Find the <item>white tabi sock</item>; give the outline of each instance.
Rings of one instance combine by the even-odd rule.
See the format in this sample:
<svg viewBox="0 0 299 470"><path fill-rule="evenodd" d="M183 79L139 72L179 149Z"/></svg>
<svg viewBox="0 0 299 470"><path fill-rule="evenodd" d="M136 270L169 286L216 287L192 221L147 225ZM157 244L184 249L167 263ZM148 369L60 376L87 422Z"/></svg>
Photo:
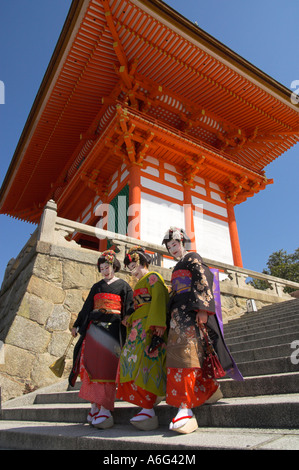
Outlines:
<svg viewBox="0 0 299 470"><path fill-rule="evenodd" d="M180 407L177 414L172 422L170 423L169 428L170 429L177 429L183 426L187 423L190 418L183 419L183 418L188 416L191 417L193 416L193 412L191 409L185 408Z"/></svg>
<svg viewBox="0 0 299 470"><path fill-rule="evenodd" d="M105 420L111 417L111 413L110 410L108 410L103 406L102 405L99 411L96 416L95 416L93 421L92 424L99 424L103 422Z"/></svg>
<svg viewBox="0 0 299 470"><path fill-rule="evenodd" d="M133 417L130 421L140 421L151 418L155 416L155 412L153 408L149 409L143 408L137 415Z"/></svg>

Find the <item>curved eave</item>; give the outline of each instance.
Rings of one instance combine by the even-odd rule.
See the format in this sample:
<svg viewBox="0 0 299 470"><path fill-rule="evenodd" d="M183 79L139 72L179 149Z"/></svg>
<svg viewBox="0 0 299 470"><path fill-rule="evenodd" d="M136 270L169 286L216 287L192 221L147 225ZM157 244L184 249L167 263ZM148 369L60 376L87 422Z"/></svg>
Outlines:
<svg viewBox="0 0 299 470"><path fill-rule="evenodd" d="M31 110L0 191L0 211L18 218L37 221L47 197L51 191L51 185L63 177L63 172L75 162L82 150L79 140L81 132L86 132L93 127L95 118L101 111L100 98L109 94L119 78L111 64L118 61L112 47L113 39L107 25L104 40L100 47L97 35L102 34L101 26L91 23L91 6L95 8L101 6L101 12L97 11L103 25L105 20L101 1L92 4L89 0L73 0L71 7L52 57ZM298 137L293 130L295 126L298 134L298 108L290 102L290 91L254 66L159 0L128 0L128 4L142 9L159 21L159 28L164 27L177 32L190 44L202 50L215 61L213 73L217 76L223 62L230 69L253 83L251 93L257 93L253 86L259 87L266 96L259 98L261 105L260 109L253 106L237 94L231 98L228 88L225 101L230 105L225 110L227 119L231 116L231 123L239 122L241 112L244 124L248 121L247 110L250 114L252 123L258 117L265 126L265 132L269 130L269 145L265 150L265 154L270 150L276 158L271 141L273 133L294 132L294 137L289 137L281 147L280 154L294 144ZM15 208L13 202L14 184L25 192L26 178L38 160L40 167L30 182L30 190L26 189L26 202ZM162 54L150 48L141 60L141 66L145 69L149 67L148 56L160 69L163 64ZM208 104L212 85L205 80L203 96ZM106 56L106 71L99 70L99 55L104 52ZM242 159L252 165L250 148L244 148ZM128 43L125 34L129 37L131 25L116 19L128 29L124 34L124 43ZM179 72L181 80L189 76L182 63ZM135 47L140 47L140 35L138 30L134 36ZM42 159L34 148L37 141L43 149ZM42 173L47 171L50 159L53 172L51 177ZM65 96L64 102L59 97L56 87L63 89ZM107 82L99 90L93 85L103 79ZM124 0L117 2L110 0L110 5L125 5ZM57 154L60 147L64 159L62 163ZM129 48L124 44L124 50L131 61ZM275 116L268 110L275 105L277 107ZM169 83L166 73L163 77L166 89ZM79 59L77 64L71 63L71 58L75 56ZM83 78L79 86L75 81L78 75ZM194 68L190 83L195 83ZM90 42L84 42L82 30ZM170 53L169 61L177 58ZM76 42L76 33L82 37ZM159 43L158 48L163 51L163 45ZM115 28L120 35L120 25ZM239 104L243 106L241 111L237 109ZM91 56L96 51L97 59ZM281 114L285 122L278 119ZM69 138L65 143L64 134ZM8 200L10 195L10 203L3 204ZM52 167L60 165L58 170ZM260 159L257 152L255 159ZM216 106L212 112L217 112ZM68 73L69 81L65 78ZM43 151L47 144L47 151ZM52 140L49 146L50 135ZM183 92L181 98L185 99ZM218 93L222 90L219 86Z"/></svg>
<svg viewBox="0 0 299 470"><path fill-rule="evenodd" d="M290 98L292 91L258 68L208 33L176 11L161 0L132 0L136 5L141 4L150 9L173 26L178 28L181 32L185 32L189 39L192 39L210 53L214 52L215 56L226 61L240 71L241 70L245 73L252 79L256 81L279 98L288 102L291 106ZM298 106L293 105L293 109L298 110Z"/></svg>
<svg viewBox="0 0 299 470"><path fill-rule="evenodd" d="M9 189L14 174L17 170L29 137L34 132L34 128L36 124L36 120L40 114L46 98L49 92L53 80L57 73L61 63L61 61L68 47L70 39L75 29L78 25L77 23L82 11L82 8L86 0L73 0L63 27L55 48L48 66L38 91L27 119L10 164L0 189L0 209L1 211L2 201L5 194Z"/></svg>

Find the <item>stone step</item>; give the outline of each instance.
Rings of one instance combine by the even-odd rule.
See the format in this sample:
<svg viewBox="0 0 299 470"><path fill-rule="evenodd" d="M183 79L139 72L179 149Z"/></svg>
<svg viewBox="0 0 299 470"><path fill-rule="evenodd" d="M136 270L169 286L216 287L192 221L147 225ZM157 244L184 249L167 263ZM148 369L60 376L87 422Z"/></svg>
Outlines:
<svg viewBox="0 0 299 470"><path fill-rule="evenodd" d="M298 364L292 364L290 357L277 357L275 358L258 360L246 362L237 362L238 367L244 377L248 377L264 375L274 375L284 373L289 373L298 372Z"/></svg>
<svg viewBox="0 0 299 470"><path fill-rule="evenodd" d="M259 321L261 317L267 320L276 319L283 317L285 318L289 316L298 316L299 306L297 305L296 307L285 309L281 308L278 310L269 310L265 311L262 309L258 310L255 312L245 312L239 317L230 319L229 322L232 327L239 324L248 322L255 323Z"/></svg>
<svg viewBox="0 0 299 470"><path fill-rule="evenodd" d="M284 302L277 304L273 304L269 306L262 308L255 312L246 312L240 316L229 320L229 322L225 326L226 328L228 324L232 327L239 325L245 322L249 322L254 323L259 321L261 317L267 320L272 319L286 318L290 315L295 316L299 314L299 304L298 299L288 302Z"/></svg>
<svg viewBox="0 0 299 470"><path fill-rule="evenodd" d="M88 450L101 451L96 454L96 462L100 465L125 465L132 468L138 468L138 464L190 464L200 464L201 455L195 452L201 450L299 450L299 429L265 429L231 428L213 428L201 426L194 433L183 435L169 431L167 426L161 426L156 430L147 433L136 430L132 426L115 424L113 428L105 430L99 430L85 424L71 423L0 421L0 448L18 450Z"/></svg>
<svg viewBox="0 0 299 470"><path fill-rule="evenodd" d="M201 426L208 427L221 427L274 428L299 428L299 394L270 395L253 397L223 398L215 404L194 408L194 412ZM91 404L52 404L50 405L41 405L27 406L22 409L8 408L2 410L2 420L62 423L85 423L88 412ZM139 408L126 403L116 402L113 414L115 423L122 425L129 425L129 419L133 417ZM155 408L161 426L167 426L175 414L175 410L163 402ZM275 413L272 412L275 406Z"/></svg>
<svg viewBox="0 0 299 470"><path fill-rule="evenodd" d="M140 409L130 404L117 401L113 414L116 425L110 430L101 431L86 425L86 417L91 406L78 396L80 385L79 380L71 390L67 390L67 382L56 390L52 389L34 393L26 398L29 404L5 403L1 412L0 431L0 448L31 449L71 449L132 450L136 456L136 449L157 449L161 451L167 449L248 449L252 442L251 448L273 448L282 448L299 449L299 376L298 365L291 362L291 342L298 339L299 324L297 311L294 315L291 311L297 305L286 302L282 309L282 304L274 310L264 309L257 313L246 314L246 321L225 325L225 339L245 380L240 383L227 378L219 380L224 397L218 403L193 409L201 427L195 433L185 436L175 434L168 430L168 425L177 411L163 402L156 408L160 423L160 429L149 433L139 432L128 421ZM249 315L252 320L248 323Z"/></svg>
<svg viewBox="0 0 299 470"><path fill-rule="evenodd" d="M274 304L270 304L263 307L263 309L267 310L271 310L273 307L274 311L276 309L280 309L282 305L283 306L289 306L299 304L299 299L295 298L291 298L291 299L283 301L283 302L276 303Z"/></svg>
<svg viewBox="0 0 299 470"><path fill-rule="evenodd" d="M299 329L299 318L298 314L293 316L288 316L284 318L268 320L262 319L258 322L254 323L250 323L250 321L241 323L238 325L232 326L228 323L224 328L224 336L226 337L233 336L237 333L241 334L249 331L258 332L262 329L264 330L284 327L285 326L289 326L294 325L295 328Z"/></svg>
<svg viewBox="0 0 299 470"><path fill-rule="evenodd" d="M299 307L299 299L295 298L292 298L292 299L266 305L262 307L258 310L254 312L246 312L246 314L252 315L254 316L259 314L259 312L268 313L270 312L275 313L278 311L282 312L294 309L298 309Z"/></svg>
<svg viewBox="0 0 299 470"><path fill-rule="evenodd" d="M262 395L288 394L293 393L299 393L299 372L293 372L295 373L290 373L271 375L263 375L259 376L245 377L244 381L237 381L226 378L220 379L219 382L224 398L237 397L250 397Z"/></svg>
<svg viewBox="0 0 299 470"><path fill-rule="evenodd" d="M57 392L38 394L35 399L34 404L40 405L45 404L74 404L85 403L86 405L86 400L83 399L79 397L79 391L67 391L63 392Z"/></svg>
<svg viewBox="0 0 299 470"><path fill-rule="evenodd" d="M247 362L252 361L252 362L266 359L270 359L282 357L286 357L290 358L293 351L290 346L290 344L277 344L279 345L261 347L257 348L238 351L233 353L234 359L238 365L243 362Z"/></svg>
<svg viewBox="0 0 299 470"><path fill-rule="evenodd" d="M251 339L239 338L239 342L231 343L229 345L230 352L234 355L239 352L243 351L252 350L254 351L262 348L276 346L281 344L288 345L289 356L291 354L292 350L290 346L291 343L299 339L299 333L293 330L293 332L285 334L281 334L276 336L265 337L260 339L255 338Z"/></svg>
<svg viewBox="0 0 299 470"><path fill-rule="evenodd" d="M235 381L229 378L225 378L218 380L221 386L221 390L225 398L229 398L241 396L251 396L276 394L291 393L299 393L299 372L295 373L291 373L272 375L249 377L245 377L245 381ZM37 394L34 403L38 405L45 404L86 404L85 400L79 397L79 390L75 391L55 392L48 393Z"/></svg>
<svg viewBox="0 0 299 470"><path fill-rule="evenodd" d="M272 312L289 310L292 309L298 309L299 307L299 299L297 298L293 298L289 300L285 300L282 302L275 303L267 305L258 310L262 311L266 313L270 311ZM251 313L255 314L258 312L253 312Z"/></svg>
<svg viewBox="0 0 299 470"><path fill-rule="evenodd" d="M272 329L265 329L261 331L254 331L256 332L249 331L245 334L239 335L237 331L234 335L227 337L225 335L226 344L230 347L237 343L242 343L247 341L251 341L255 339L258 340L271 338L273 336L283 335L291 333L292 335L294 332L294 324L290 322L290 325L286 326L282 326L276 327ZM299 327L299 321L298 324ZM298 337L298 332L297 335Z"/></svg>

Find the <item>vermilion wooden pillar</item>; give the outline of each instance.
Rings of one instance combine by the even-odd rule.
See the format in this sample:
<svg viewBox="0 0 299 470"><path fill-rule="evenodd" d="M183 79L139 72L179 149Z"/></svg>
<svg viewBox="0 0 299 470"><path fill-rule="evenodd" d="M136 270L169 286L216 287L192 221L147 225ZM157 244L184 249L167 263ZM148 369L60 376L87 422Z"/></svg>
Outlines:
<svg viewBox="0 0 299 470"><path fill-rule="evenodd" d="M190 251L196 251L195 231L194 228L194 218L193 214L192 203L191 186L187 184L183 184L184 190L184 210L185 228L186 232L189 237L191 241L191 247Z"/></svg>
<svg viewBox="0 0 299 470"><path fill-rule="evenodd" d="M130 176L129 177L129 198L128 221L128 236L140 239L140 232L141 200L141 196L140 179L141 175L140 166L136 164L132 164L129 169Z"/></svg>
<svg viewBox="0 0 299 470"><path fill-rule="evenodd" d="M231 202L227 202L228 219L231 243L234 265L239 267L243 267L243 265L241 253L238 233L237 226L235 218L234 206Z"/></svg>

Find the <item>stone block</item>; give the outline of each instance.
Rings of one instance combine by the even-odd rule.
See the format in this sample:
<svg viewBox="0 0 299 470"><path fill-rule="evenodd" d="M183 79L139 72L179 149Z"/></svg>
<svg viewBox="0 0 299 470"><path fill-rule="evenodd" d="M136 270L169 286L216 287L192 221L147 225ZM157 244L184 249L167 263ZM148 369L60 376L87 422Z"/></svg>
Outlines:
<svg viewBox="0 0 299 470"><path fill-rule="evenodd" d="M69 260L74 261L77 263L81 263L92 266L96 267L98 258L99 257L99 253L95 251L86 249L82 249L79 245L71 247L68 241L68 246L59 246L54 244L50 245L50 256L55 257L65 260Z"/></svg>
<svg viewBox="0 0 299 470"><path fill-rule="evenodd" d="M33 362L35 358L33 354L18 347L13 346L9 344L5 344L5 360L4 365L0 365L0 372L8 375L13 377L25 380L30 380L30 375Z"/></svg>
<svg viewBox="0 0 299 470"><path fill-rule="evenodd" d="M18 310L17 314L21 316L29 319L35 321L41 325L45 324L53 310L53 303L49 301L42 299L38 297L33 294L26 293L24 297Z"/></svg>
<svg viewBox="0 0 299 470"><path fill-rule="evenodd" d="M82 291L81 289L70 289L66 291L65 301L64 302L64 306L67 310L71 312L75 312L79 313L90 290L86 290Z"/></svg>
<svg viewBox="0 0 299 470"><path fill-rule="evenodd" d="M24 383L22 382L18 382L15 378L13 379L7 376L0 374L0 378L1 398L3 402L5 402L12 398L23 395L24 390Z"/></svg>
<svg viewBox="0 0 299 470"><path fill-rule="evenodd" d="M49 318L48 319L46 325L46 329L49 331L55 331L59 330L63 331L69 328L70 318L71 317L70 313L65 310L64 306L60 305L54 305L53 311Z"/></svg>
<svg viewBox="0 0 299 470"><path fill-rule="evenodd" d="M94 283L98 280L95 266L86 265L79 263L71 261L65 261L63 264L63 281L62 286L63 290L74 289L76 288L81 289L90 289Z"/></svg>
<svg viewBox="0 0 299 470"><path fill-rule="evenodd" d="M53 332L51 340L48 349L49 353L54 356L61 357L64 353L68 345L71 338L71 334L66 332ZM71 358L73 354L73 347L71 346L68 352L67 357ZM75 338L74 340L74 345L75 343Z"/></svg>
<svg viewBox="0 0 299 470"><path fill-rule="evenodd" d="M236 301L235 297L231 296L226 296L222 295L221 298L221 304L222 308L228 310L236 307Z"/></svg>
<svg viewBox="0 0 299 470"><path fill-rule="evenodd" d="M236 297L236 304L237 306L242 308L245 312L247 309L247 299L242 298L238 297Z"/></svg>
<svg viewBox="0 0 299 470"><path fill-rule="evenodd" d="M12 325L6 338L6 343L14 346L37 353L41 353L46 350L50 341L51 334L43 328L30 320L20 316L17 316L14 321Z"/></svg>
<svg viewBox="0 0 299 470"><path fill-rule="evenodd" d="M62 280L62 261L56 258L39 254L36 258L33 268L32 274L39 278L43 279L49 282L52 282L56 284L61 284Z"/></svg>
<svg viewBox="0 0 299 470"><path fill-rule="evenodd" d="M45 300L49 300L55 303L63 303L65 296L64 290L42 279L40 279L33 275L30 280L28 286L27 291Z"/></svg>
<svg viewBox="0 0 299 470"><path fill-rule="evenodd" d="M48 367L58 358L53 356L48 353L44 353L37 356L36 357L32 367L31 378L31 384L30 384L32 388L36 388L45 387L54 383L59 380Z"/></svg>

